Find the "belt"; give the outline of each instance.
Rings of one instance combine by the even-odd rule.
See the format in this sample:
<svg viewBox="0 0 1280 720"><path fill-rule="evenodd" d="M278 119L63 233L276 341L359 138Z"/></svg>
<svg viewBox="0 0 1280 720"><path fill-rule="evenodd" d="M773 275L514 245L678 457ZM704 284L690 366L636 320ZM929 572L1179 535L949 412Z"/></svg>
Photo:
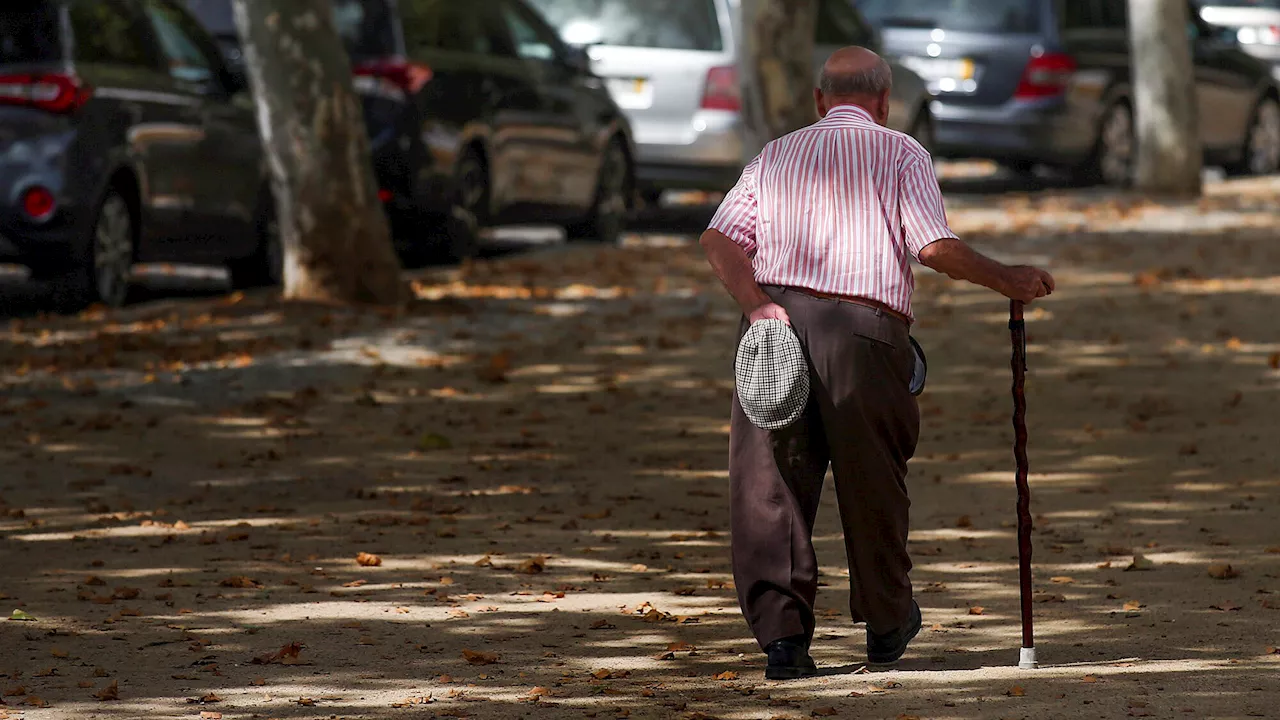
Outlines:
<svg viewBox="0 0 1280 720"><path fill-rule="evenodd" d="M911 320L903 314L890 308L885 304L871 299L854 296L848 296L818 291L800 287L789 286L785 289L816 298L859 305L884 312L900 320L909 327L913 324Z"/></svg>

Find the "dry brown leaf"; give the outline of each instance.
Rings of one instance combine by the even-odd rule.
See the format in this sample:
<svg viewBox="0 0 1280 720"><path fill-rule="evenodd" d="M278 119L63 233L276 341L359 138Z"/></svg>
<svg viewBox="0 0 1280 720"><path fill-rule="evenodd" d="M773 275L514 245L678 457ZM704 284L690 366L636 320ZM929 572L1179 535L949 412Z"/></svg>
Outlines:
<svg viewBox="0 0 1280 720"><path fill-rule="evenodd" d="M1280 352L1278 352L1270 355L1268 359L1268 365L1272 370L1280 369Z"/></svg>
<svg viewBox="0 0 1280 720"><path fill-rule="evenodd" d="M526 560L516 567L516 571L526 574L538 574L545 570L547 559L543 556L536 556Z"/></svg>
<svg viewBox="0 0 1280 720"><path fill-rule="evenodd" d="M100 701L111 701L120 700L119 695L118 682L114 680L107 686L92 695Z"/></svg>
<svg viewBox="0 0 1280 720"><path fill-rule="evenodd" d="M973 523L971 517L968 515L962 515L957 519L956 524L956 528L969 528L973 527Z"/></svg>
<svg viewBox="0 0 1280 720"><path fill-rule="evenodd" d="M1222 580L1226 580L1235 578L1239 576L1239 572L1231 565L1227 563L1216 563L1209 566L1208 571L1209 576L1215 579Z"/></svg>
<svg viewBox="0 0 1280 720"><path fill-rule="evenodd" d="M469 664L476 665L485 665L494 664L499 662L499 654L465 649L462 652L462 656Z"/></svg>
<svg viewBox="0 0 1280 720"><path fill-rule="evenodd" d="M199 717L203 720L222 720L223 715L219 712L213 711L202 711Z"/></svg>
<svg viewBox="0 0 1280 720"><path fill-rule="evenodd" d="M970 615L983 615L985 608L982 606L973 606L969 608L968 613Z"/></svg>
<svg viewBox="0 0 1280 720"><path fill-rule="evenodd" d="M612 675L612 671L607 669L600 669L591 673L592 677L598 680L602 680L607 679Z"/></svg>
<svg viewBox="0 0 1280 720"><path fill-rule="evenodd" d="M356 562L363 567L377 567L382 565L382 558L378 555L365 552L359 552L356 558Z"/></svg>
<svg viewBox="0 0 1280 720"><path fill-rule="evenodd" d="M833 717L837 716L839 711L835 707L829 706L814 708L810 713L812 717Z"/></svg>
<svg viewBox="0 0 1280 720"><path fill-rule="evenodd" d="M264 587L255 580L244 576L233 576L225 579L220 582L220 586L229 588L248 589L259 589Z"/></svg>
<svg viewBox="0 0 1280 720"><path fill-rule="evenodd" d="M1137 611L1145 607L1145 604L1141 602L1136 600L1132 600L1124 603L1123 608L1126 611Z"/></svg>
<svg viewBox="0 0 1280 720"><path fill-rule="evenodd" d="M713 679L723 681L737 680L738 676L737 672L727 670L713 676Z"/></svg>
<svg viewBox="0 0 1280 720"><path fill-rule="evenodd" d="M313 707L316 705L316 701L314 699L303 697L301 697L293 701L297 705L305 707Z"/></svg>
<svg viewBox="0 0 1280 720"><path fill-rule="evenodd" d="M1210 609L1222 611L1237 611L1242 609L1242 607L1233 603L1227 602L1218 604L1212 605L1211 604Z"/></svg>
<svg viewBox="0 0 1280 720"><path fill-rule="evenodd" d="M300 654L306 646L299 642L294 642L280 648L278 651L254 658L251 664L297 664Z"/></svg>
<svg viewBox="0 0 1280 720"><path fill-rule="evenodd" d="M199 702L209 704L222 702L224 699L214 693L211 692L199 698Z"/></svg>
<svg viewBox="0 0 1280 720"><path fill-rule="evenodd" d="M1098 677L1091 675L1085 675L1081 681L1085 683L1090 683L1090 684L1098 682Z"/></svg>
<svg viewBox="0 0 1280 720"><path fill-rule="evenodd" d="M1021 697L1025 696L1025 689L1021 686L1015 685L1008 690L1004 693L1006 696L1015 697Z"/></svg>

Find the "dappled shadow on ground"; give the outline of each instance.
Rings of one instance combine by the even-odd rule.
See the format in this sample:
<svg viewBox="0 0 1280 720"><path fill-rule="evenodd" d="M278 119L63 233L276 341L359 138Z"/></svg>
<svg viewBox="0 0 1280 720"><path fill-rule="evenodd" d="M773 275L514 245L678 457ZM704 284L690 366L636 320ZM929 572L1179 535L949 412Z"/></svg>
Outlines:
<svg viewBox="0 0 1280 720"><path fill-rule="evenodd" d="M1099 228L1058 244L1031 241L958 210L975 243L1008 258L1048 258L1063 290L1030 313L1030 422L1040 671L1019 672L1006 306L990 295L922 274L916 334L930 354L921 446L912 469L914 579L927 627L897 669L866 671L861 630L849 624L847 578L830 490L823 502L816 542L823 575L815 653L825 675L793 685L762 681L762 661L737 612L727 552L726 421L735 316L685 234L631 239L618 249L584 247L428 272L417 281L418 303L400 315L279 306L265 293L17 324L0 336L4 478L0 480L0 597L36 620L0 622L0 716L63 717L393 717L405 712L457 717L871 717L976 718L1267 717L1280 699L1274 686L1279 559L1272 529L1277 491L1274 411L1280 348L1259 319L1280 311L1280 251L1266 233L1244 229L1210 239ZM95 699L115 682L119 700Z"/></svg>

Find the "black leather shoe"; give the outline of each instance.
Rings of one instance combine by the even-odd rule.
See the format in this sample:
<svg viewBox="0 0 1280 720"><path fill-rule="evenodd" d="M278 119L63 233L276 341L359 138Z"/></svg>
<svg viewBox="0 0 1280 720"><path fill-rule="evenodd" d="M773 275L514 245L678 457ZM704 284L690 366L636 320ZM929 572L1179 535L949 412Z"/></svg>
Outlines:
<svg viewBox="0 0 1280 720"><path fill-rule="evenodd" d="M804 644L795 640L788 638L775 641L769 644L766 649L768 663L765 672L766 679L773 680L781 680L796 679L817 675L817 669Z"/></svg>
<svg viewBox="0 0 1280 720"><path fill-rule="evenodd" d="M905 652L910 641L917 636L922 627L922 615L918 605L913 599L912 606L912 613L906 626L885 634L877 635L867 629L867 652L869 664L889 664L898 661Z"/></svg>

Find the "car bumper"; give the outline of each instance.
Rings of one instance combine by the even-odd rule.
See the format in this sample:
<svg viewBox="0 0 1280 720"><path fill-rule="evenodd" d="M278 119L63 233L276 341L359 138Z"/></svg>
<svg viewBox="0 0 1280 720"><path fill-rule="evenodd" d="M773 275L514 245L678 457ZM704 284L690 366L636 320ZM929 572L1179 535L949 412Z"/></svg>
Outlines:
<svg viewBox="0 0 1280 720"><path fill-rule="evenodd" d="M636 180L641 189L722 191L733 187L741 174L745 149L745 133L741 117L736 113L721 111L699 111L686 123L662 126L640 119L632 120L636 155Z"/></svg>
<svg viewBox="0 0 1280 720"><path fill-rule="evenodd" d="M65 269L85 256L86 248L86 232L62 210L60 215L42 226L8 219L0 220L0 264L11 264L24 265L37 274Z"/></svg>
<svg viewBox="0 0 1280 720"><path fill-rule="evenodd" d="M1074 117L1061 99L1040 101L1013 101L997 107L977 107L934 101L931 106L934 125L934 156L941 158L979 158L997 160L1019 160L1068 165L1080 162L1088 157L1095 140L1094 123Z"/></svg>

